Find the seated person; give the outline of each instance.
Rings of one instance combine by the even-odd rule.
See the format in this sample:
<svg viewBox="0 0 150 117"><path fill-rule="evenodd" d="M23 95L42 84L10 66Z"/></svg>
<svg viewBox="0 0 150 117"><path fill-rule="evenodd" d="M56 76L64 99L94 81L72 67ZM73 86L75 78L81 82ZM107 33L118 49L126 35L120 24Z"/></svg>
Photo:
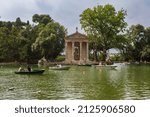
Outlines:
<svg viewBox="0 0 150 117"><path fill-rule="evenodd" d="M19 72L24 71L24 70L21 66L18 70Z"/></svg>
<svg viewBox="0 0 150 117"><path fill-rule="evenodd" d="M30 73L31 71L31 67L29 66L28 65L27 69Z"/></svg>
<svg viewBox="0 0 150 117"><path fill-rule="evenodd" d="M61 67L62 67L60 63L59 65L56 66L60 68Z"/></svg>

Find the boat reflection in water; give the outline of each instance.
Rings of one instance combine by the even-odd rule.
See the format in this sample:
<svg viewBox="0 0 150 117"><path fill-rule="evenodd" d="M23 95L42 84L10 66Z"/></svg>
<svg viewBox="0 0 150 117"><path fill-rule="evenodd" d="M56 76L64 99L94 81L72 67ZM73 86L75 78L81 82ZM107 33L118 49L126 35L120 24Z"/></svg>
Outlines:
<svg viewBox="0 0 150 117"><path fill-rule="evenodd" d="M70 68L70 66L66 66L59 65L52 67L49 67L49 70L69 70Z"/></svg>
<svg viewBox="0 0 150 117"><path fill-rule="evenodd" d="M114 69L118 66L116 65L96 65L96 68L103 68L110 69Z"/></svg>
<svg viewBox="0 0 150 117"><path fill-rule="evenodd" d="M49 70L49 67L40 67L45 69L44 74L40 75L20 75L13 73L19 66L11 65L7 65L0 67L0 83L1 81L0 90L0 99L29 99L52 100L69 100L69 99L73 100L77 99L86 100L123 100L128 99L126 100L139 99L150 99L150 71L149 73L150 65L138 65L132 64L129 65L117 63L117 70L101 68L101 67L95 68L97 67L91 67L72 65L69 70ZM38 66L33 65L32 68L33 70L40 69Z"/></svg>

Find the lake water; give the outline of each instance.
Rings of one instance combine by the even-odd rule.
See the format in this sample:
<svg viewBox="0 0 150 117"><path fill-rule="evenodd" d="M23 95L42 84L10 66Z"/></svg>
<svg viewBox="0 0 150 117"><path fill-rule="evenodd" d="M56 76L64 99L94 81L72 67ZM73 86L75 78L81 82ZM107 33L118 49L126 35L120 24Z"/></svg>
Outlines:
<svg viewBox="0 0 150 117"><path fill-rule="evenodd" d="M43 75L18 75L13 72L18 69L18 66L9 65L0 66L0 99L38 99L69 100L79 99L88 100L116 100L139 99L150 99L150 66L146 65L120 65L120 63L116 69L106 69L91 67L72 66L70 70L66 71L58 71L50 70L49 71L47 67ZM36 66L33 67L36 68Z"/></svg>

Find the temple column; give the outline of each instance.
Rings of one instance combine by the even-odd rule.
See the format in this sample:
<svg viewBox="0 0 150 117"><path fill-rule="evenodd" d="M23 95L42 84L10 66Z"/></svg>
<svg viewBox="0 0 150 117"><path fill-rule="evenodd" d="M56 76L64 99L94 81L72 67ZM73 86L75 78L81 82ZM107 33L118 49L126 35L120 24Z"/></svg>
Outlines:
<svg viewBox="0 0 150 117"><path fill-rule="evenodd" d="M72 63L74 60L74 42L72 42Z"/></svg>
<svg viewBox="0 0 150 117"><path fill-rule="evenodd" d="M87 56L87 61L89 61L89 43L87 41L86 46L87 46L86 50L87 48L87 54L86 52Z"/></svg>
<svg viewBox="0 0 150 117"><path fill-rule="evenodd" d="M68 52L67 54L68 50L68 42L65 42L65 53L66 63L68 60Z"/></svg>
<svg viewBox="0 0 150 117"><path fill-rule="evenodd" d="M82 55L83 57L82 52L82 42L80 42L80 61L82 61Z"/></svg>

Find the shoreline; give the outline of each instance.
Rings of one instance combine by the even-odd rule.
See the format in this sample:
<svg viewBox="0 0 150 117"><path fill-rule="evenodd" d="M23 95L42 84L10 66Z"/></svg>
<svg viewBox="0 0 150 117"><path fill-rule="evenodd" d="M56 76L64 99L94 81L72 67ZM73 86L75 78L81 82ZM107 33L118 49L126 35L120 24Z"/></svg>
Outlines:
<svg viewBox="0 0 150 117"><path fill-rule="evenodd" d="M28 63L24 62L0 62L0 65L20 65L18 64L22 65L26 65ZM55 65L60 64L64 65L66 63L63 61L61 62L49 62L45 65ZM129 62L129 64L134 64L139 65L137 64L142 65L140 64L150 65L150 62ZM125 61L123 62L117 61L119 62L115 61L114 63L127 63ZM30 62L30 65L38 65L38 63L31 64Z"/></svg>
<svg viewBox="0 0 150 117"><path fill-rule="evenodd" d="M16 65L20 63L17 62L1 62L0 65Z"/></svg>

